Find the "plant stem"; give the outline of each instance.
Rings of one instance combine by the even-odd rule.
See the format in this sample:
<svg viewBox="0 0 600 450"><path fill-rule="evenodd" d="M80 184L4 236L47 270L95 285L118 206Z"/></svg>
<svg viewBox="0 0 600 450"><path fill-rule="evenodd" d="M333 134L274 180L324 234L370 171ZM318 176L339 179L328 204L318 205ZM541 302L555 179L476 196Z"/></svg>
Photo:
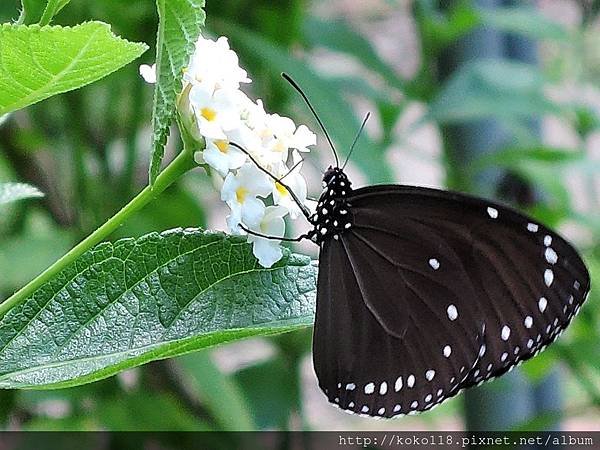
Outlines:
<svg viewBox="0 0 600 450"><path fill-rule="evenodd" d="M53 278L88 250L105 239L113 232L129 217L152 201L182 175L196 166L191 153L184 150L160 173L153 186L148 186L144 189L125 206L99 228L78 244L51 266L0 305L0 318L12 308L30 296L43 285Z"/></svg>

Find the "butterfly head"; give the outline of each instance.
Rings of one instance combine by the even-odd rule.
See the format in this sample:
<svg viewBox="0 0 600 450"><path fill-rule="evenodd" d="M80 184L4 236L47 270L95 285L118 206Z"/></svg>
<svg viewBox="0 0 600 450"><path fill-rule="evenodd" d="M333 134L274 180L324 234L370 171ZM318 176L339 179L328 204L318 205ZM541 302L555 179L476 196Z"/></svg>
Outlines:
<svg viewBox="0 0 600 450"><path fill-rule="evenodd" d="M350 192L351 188L350 189L351 183L346 175L340 167L334 167L330 166L325 172L323 176L323 187L326 191L331 193L330 196L339 197L344 197Z"/></svg>

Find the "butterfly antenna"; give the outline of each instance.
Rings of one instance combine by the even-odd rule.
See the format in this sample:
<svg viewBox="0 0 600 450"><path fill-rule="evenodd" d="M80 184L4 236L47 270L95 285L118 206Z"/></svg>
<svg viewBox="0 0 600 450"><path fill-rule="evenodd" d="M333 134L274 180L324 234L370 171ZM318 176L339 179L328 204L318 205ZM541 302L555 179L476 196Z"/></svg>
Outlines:
<svg viewBox="0 0 600 450"><path fill-rule="evenodd" d="M355 137L345 161L344 164L341 169L343 170L346 166L348 162L358 140L361 135L364 128L366 124L370 117L371 113L369 112L368 111L356 136Z"/></svg>
<svg viewBox="0 0 600 450"><path fill-rule="evenodd" d="M300 160L296 162L292 168L288 170L288 172L280 178L279 177L280 182L290 175L297 167L305 161L302 157Z"/></svg>
<svg viewBox="0 0 600 450"><path fill-rule="evenodd" d="M301 211L305 218L310 221L311 217L311 214L309 210L299 199L289 186L282 181L282 178L278 178L263 167L259 163L247 150L240 145L234 142L228 143L241 151L248 156L252 163L261 171L267 175L277 183L278 183L284 188L285 188Z"/></svg>
<svg viewBox="0 0 600 450"><path fill-rule="evenodd" d="M336 166L339 167L339 160L336 149L325 127L308 98L298 84L286 73L282 73L281 75L285 80L289 82L294 89L300 94L309 108L316 119L320 127L324 133L329 144L333 152L336 162Z"/></svg>

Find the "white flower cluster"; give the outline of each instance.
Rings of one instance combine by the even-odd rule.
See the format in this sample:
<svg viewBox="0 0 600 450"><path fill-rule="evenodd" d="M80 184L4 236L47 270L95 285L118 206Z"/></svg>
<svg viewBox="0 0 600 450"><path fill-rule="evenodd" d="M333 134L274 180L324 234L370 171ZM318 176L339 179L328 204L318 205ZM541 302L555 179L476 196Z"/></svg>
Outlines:
<svg viewBox="0 0 600 450"><path fill-rule="evenodd" d="M301 153L309 152L309 147L316 144L316 135L304 125L297 126L290 118L266 113L261 101L253 102L240 88L241 83L251 83L245 70L240 68L237 54L230 48L226 37L221 37L215 41L201 37L197 41L195 51L184 74L184 86L179 103L179 112L188 131L194 138L205 141L205 148L194 155L198 164L207 164L223 178L221 198L232 210L226 221L232 233L246 234L239 224L255 233L270 236L284 236L285 230L284 216L297 218L302 212L288 191L259 168L248 155L264 169L279 179L285 177L284 184L290 188L301 203L306 203L307 188L306 182L301 173L302 165ZM266 239L250 234L247 240L253 244L253 252L263 267L270 267L282 257L281 241ZM231 144L240 145L248 154Z"/></svg>

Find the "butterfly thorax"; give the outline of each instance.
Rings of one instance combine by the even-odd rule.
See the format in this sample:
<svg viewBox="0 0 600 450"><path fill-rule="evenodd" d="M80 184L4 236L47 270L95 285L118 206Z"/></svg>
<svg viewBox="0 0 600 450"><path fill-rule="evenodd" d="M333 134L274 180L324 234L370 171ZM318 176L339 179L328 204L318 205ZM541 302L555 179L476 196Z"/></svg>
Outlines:
<svg viewBox="0 0 600 450"><path fill-rule="evenodd" d="M338 239L343 232L351 228L351 221L350 206L347 199L352 190L351 183L343 170L337 167L334 168L330 167L325 173L323 177L323 184L324 190L319 199L316 210L311 219L314 228L310 234L312 240L318 244L320 244L330 238Z"/></svg>

